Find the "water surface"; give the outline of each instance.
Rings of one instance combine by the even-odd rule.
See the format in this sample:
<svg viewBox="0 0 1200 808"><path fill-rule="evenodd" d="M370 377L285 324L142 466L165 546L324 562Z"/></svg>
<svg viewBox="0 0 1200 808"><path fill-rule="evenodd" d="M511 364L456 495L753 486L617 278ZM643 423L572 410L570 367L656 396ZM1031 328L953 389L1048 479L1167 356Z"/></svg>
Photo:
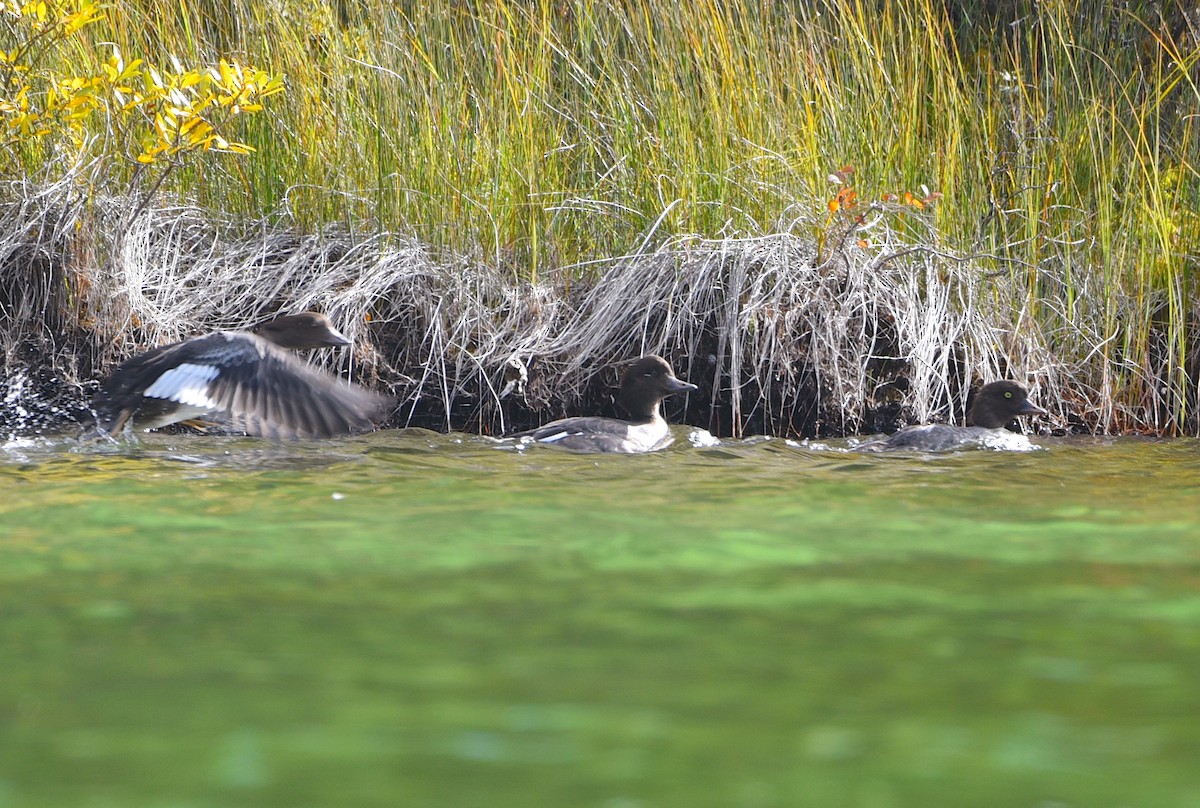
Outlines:
<svg viewBox="0 0 1200 808"><path fill-rule="evenodd" d="M677 446L649 456L583 456L541 447L518 451L483 438L409 430L322 443L279 444L254 439L151 435L114 445L47 441L8 444L0 457L0 808L55 806L798 806L1200 806L1200 442L1040 441L1047 450L1020 454L977 451L944 456L864 456L773 440Z"/></svg>

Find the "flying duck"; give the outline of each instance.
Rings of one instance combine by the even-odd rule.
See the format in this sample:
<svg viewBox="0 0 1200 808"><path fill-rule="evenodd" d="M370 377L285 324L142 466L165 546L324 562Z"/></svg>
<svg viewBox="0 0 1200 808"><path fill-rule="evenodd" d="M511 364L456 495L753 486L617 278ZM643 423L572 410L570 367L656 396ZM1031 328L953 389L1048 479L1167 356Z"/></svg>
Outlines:
<svg viewBox="0 0 1200 808"><path fill-rule="evenodd" d="M309 312L272 318L247 332L219 331L155 349L128 359L104 382L93 401L98 429L112 435L129 425L136 430L148 430L202 416L224 413L233 427L252 435L275 438L321 438L373 429L373 421L382 416L390 400L368 390L345 383L300 361L287 351L351 345L324 315Z"/></svg>

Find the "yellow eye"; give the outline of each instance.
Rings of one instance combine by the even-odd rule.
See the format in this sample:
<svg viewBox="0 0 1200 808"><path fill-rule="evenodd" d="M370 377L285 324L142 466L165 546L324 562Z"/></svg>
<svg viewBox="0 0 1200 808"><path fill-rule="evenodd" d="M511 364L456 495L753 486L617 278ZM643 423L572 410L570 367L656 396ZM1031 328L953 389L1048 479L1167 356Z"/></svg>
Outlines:
<svg viewBox="0 0 1200 808"><path fill-rule="evenodd" d="M1011 399L1013 395L1011 391L1006 391L1003 396L1007 399Z"/></svg>

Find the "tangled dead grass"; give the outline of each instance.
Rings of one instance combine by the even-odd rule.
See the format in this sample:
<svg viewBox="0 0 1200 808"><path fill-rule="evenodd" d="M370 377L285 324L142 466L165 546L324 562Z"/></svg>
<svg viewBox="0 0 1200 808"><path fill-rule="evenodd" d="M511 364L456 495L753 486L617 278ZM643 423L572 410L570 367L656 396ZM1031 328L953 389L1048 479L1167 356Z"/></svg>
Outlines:
<svg viewBox="0 0 1200 808"><path fill-rule="evenodd" d="M1133 299L1082 299L1054 333L1036 316L1026 273L984 270L981 257L961 257L939 247L931 234L893 227L894 213L877 206L864 225L829 236L821 248L808 236L820 223L799 221L777 234L753 238L644 240L644 249L587 266L565 267L538 286L515 282L498 268L466 257L433 254L420 243L392 232L356 237L335 229L303 235L277 224L224 221L190 206L159 207L125 223L126 199L86 204L65 183L51 188L9 187L0 208L0 331L7 383L3 420L8 435L83 412L95 378L134 353L212 329L246 327L278 311L323 310L356 342L354 351L315 359L362 384L391 391L401 402L390 423L498 434L580 410L610 412L619 362L647 353L663 354L680 375L702 388L671 415L719 434L835 435L886 430L908 421L961 420L971 384L1003 377L1021 380L1065 429L1162 429L1162 407L1152 396L1132 407L1117 406L1113 386L1134 379L1149 391L1157 390L1156 368L1123 366L1101 347L1116 337L1095 332L1103 306L1133 306ZM1080 346L1063 356L1059 345Z"/></svg>

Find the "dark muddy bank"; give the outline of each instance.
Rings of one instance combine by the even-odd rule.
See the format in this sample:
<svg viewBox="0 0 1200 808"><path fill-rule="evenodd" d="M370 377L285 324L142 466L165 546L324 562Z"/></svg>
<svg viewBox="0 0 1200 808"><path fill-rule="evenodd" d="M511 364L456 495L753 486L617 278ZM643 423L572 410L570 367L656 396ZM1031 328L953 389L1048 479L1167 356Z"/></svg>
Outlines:
<svg viewBox="0 0 1200 808"><path fill-rule="evenodd" d="M0 208L0 327L5 373L0 431L6 437L61 429L85 419L96 381L131 354L213 329L244 327L278 311L323 310L355 341L354 351L313 357L331 370L397 397L398 406L386 425L501 434L579 412L620 415L614 396L620 361L651 352L666 356L680 376L700 386L697 394L667 402L671 420L707 428L718 436L768 435L818 437L888 431L914 420L961 420L972 388L998 377L1016 378L1052 413L1041 429L1161 431L1160 369L1123 367L1120 357L1095 348L1081 356L1058 354L1056 344L1101 345L1105 338L1082 316L1053 333L1027 314L1026 276L982 271L969 262L877 231L870 251L844 242L819 254L810 239L788 233L753 239L679 239L584 268L568 267L538 286L513 282L504 271L468 257L433 254L420 243L392 234L356 238L337 231L301 235L275 226L214 221L206 212L186 207L153 210L117 238L104 235L120 213L28 197ZM1122 404L1112 394L1115 379L1144 392ZM1195 408L1174 423L1196 431ZM1197 374L1195 363L1185 371L1193 391Z"/></svg>

